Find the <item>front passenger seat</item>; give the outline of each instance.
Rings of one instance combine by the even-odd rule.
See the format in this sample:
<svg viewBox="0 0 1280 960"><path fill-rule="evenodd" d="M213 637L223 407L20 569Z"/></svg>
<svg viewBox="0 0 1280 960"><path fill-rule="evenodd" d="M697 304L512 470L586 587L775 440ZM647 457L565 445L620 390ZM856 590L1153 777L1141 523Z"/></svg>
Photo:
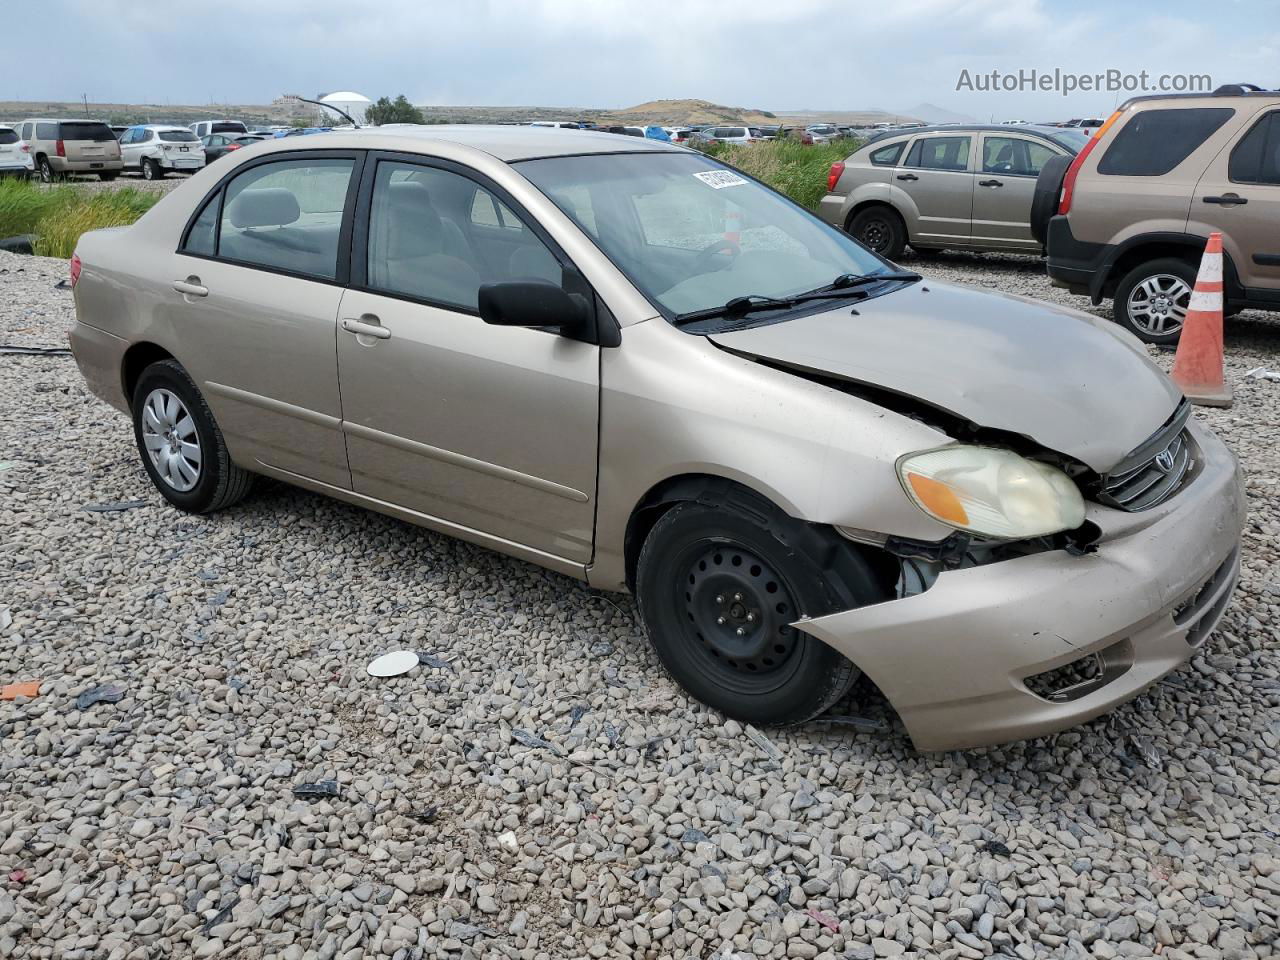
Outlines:
<svg viewBox="0 0 1280 960"><path fill-rule="evenodd" d="M446 237L444 225L433 205L427 187L417 182L390 183L384 211L384 229L375 233L370 277L390 291L475 309L478 303L479 274L472 264L444 252Z"/></svg>

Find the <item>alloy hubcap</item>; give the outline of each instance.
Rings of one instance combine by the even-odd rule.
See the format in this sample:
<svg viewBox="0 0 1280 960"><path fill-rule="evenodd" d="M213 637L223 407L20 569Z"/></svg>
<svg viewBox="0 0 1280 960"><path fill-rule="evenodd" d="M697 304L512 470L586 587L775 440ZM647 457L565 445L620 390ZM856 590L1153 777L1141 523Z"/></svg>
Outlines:
<svg viewBox="0 0 1280 960"><path fill-rule="evenodd" d="M198 483L201 475L202 455L199 439L194 422L187 409L177 395L167 389L157 388L148 394L143 404L142 421L142 433L144 446L155 471L166 484L180 492L188 492Z"/></svg>
<svg viewBox="0 0 1280 960"><path fill-rule="evenodd" d="M686 613L704 657L720 672L738 674L745 679L778 671L788 661L798 641L798 633L789 625L800 615L784 582L764 559L732 543L717 543L696 555L683 582Z"/></svg>
<svg viewBox="0 0 1280 960"><path fill-rule="evenodd" d="M1128 316L1136 327L1149 334L1163 336L1179 331L1184 322L1192 291L1185 281L1175 275L1154 275L1133 288L1128 298L1127 304Z"/></svg>

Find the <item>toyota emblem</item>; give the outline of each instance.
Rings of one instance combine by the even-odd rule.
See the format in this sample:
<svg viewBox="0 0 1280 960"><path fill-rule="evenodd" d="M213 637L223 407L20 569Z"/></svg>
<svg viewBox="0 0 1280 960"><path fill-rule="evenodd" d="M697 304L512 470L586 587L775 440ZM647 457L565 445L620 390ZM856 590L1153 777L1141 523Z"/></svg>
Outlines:
<svg viewBox="0 0 1280 960"><path fill-rule="evenodd" d="M1171 448L1167 448L1155 457L1154 462L1156 466L1162 473L1167 474L1174 470L1175 458Z"/></svg>

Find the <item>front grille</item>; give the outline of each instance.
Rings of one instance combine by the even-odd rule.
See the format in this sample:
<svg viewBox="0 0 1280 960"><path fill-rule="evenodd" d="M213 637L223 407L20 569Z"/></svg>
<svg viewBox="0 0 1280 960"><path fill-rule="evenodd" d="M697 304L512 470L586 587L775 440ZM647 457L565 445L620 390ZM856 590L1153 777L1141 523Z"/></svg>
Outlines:
<svg viewBox="0 0 1280 960"><path fill-rule="evenodd" d="M1193 445L1185 425L1190 413L1190 404L1184 400L1172 418L1157 432L1101 479L1096 499L1104 504L1132 512L1148 509L1166 500L1179 489L1191 468Z"/></svg>

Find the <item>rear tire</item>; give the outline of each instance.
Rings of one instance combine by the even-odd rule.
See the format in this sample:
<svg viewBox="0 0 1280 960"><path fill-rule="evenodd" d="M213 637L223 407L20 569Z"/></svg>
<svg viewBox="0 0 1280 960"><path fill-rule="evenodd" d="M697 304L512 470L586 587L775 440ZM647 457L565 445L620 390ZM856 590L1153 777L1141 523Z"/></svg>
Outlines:
<svg viewBox="0 0 1280 960"><path fill-rule="evenodd" d="M846 231L870 250L889 260L895 260L900 257L907 241L905 225L896 211L886 205L877 205L866 208L852 217Z"/></svg>
<svg viewBox="0 0 1280 960"><path fill-rule="evenodd" d="M1113 306L1113 319L1145 342L1157 345L1169 345L1178 342L1184 316L1195 284L1197 269L1192 263L1176 258L1160 258L1134 267L1121 280L1116 290Z"/></svg>
<svg viewBox="0 0 1280 960"><path fill-rule="evenodd" d="M51 164L47 157L41 156L37 162L37 170L40 181L47 184L51 184L57 179L57 175L53 169Z"/></svg>
<svg viewBox="0 0 1280 960"><path fill-rule="evenodd" d="M141 161L141 170L143 178L148 181L161 179L165 176L164 172L154 160L149 158L143 158Z"/></svg>
<svg viewBox="0 0 1280 960"><path fill-rule="evenodd" d="M791 622L880 600L882 592L866 560L831 531L794 520L753 495L728 493L721 502L682 502L669 509L654 525L643 545L637 565L636 592L646 634L669 675L692 696L732 718L763 725L792 725L811 719L841 699L860 672L834 648L791 627Z"/></svg>
<svg viewBox="0 0 1280 960"><path fill-rule="evenodd" d="M254 475L232 463L222 434L204 398L186 371L177 361L171 359L151 364L140 375L133 394L132 409L136 444L146 472L158 490L171 504L187 512L199 514L214 512L236 503L250 491Z"/></svg>

